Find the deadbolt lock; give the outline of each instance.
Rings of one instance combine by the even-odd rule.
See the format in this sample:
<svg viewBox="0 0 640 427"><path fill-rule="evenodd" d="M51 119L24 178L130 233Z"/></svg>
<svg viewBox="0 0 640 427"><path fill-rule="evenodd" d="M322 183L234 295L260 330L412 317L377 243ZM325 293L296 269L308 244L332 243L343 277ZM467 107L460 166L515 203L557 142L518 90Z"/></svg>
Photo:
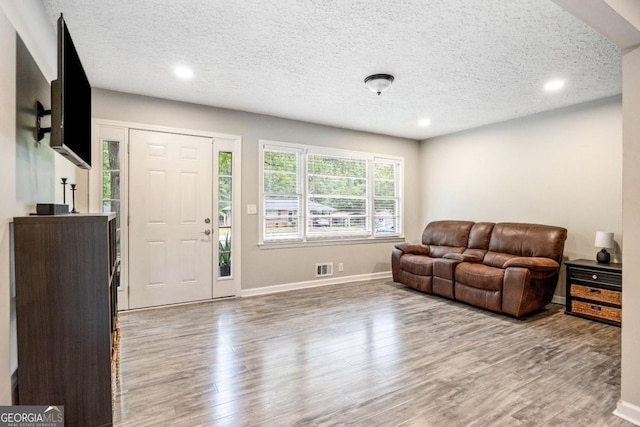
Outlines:
<svg viewBox="0 0 640 427"><path fill-rule="evenodd" d="M211 219L209 218L207 218L203 221L207 224L209 224L211 221Z"/></svg>

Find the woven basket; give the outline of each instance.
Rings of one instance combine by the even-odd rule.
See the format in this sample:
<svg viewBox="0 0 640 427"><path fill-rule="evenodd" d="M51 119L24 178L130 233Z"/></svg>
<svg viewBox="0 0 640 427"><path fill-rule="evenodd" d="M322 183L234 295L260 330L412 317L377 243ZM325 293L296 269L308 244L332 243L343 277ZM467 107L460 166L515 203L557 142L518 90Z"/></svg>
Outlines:
<svg viewBox="0 0 640 427"><path fill-rule="evenodd" d="M604 289L596 288L582 285L572 284L570 291L572 296L577 297L583 298L596 301L605 302L612 304L621 305L621 292Z"/></svg>
<svg viewBox="0 0 640 427"><path fill-rule="evenodd" d="M571 308L573 312L609 320L616 322L621 323L621 312L622 312L620 308L611 307L590 303L579 301L574 300L571 304Z"/></svg>

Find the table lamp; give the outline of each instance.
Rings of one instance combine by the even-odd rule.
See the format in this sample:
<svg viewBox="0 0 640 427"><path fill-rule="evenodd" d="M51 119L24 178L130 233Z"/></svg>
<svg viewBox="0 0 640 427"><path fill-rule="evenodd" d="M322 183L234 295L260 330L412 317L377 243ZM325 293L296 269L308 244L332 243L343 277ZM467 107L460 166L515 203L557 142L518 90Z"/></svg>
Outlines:
<svg viewBox="0 0 640 427"><path fill-rule="evenodd" d="M598 231L596 234L594 246L597 247L602 247L601 251L597 253L596 259L598 263L609 264L611 257L610 253L605 248L612 248L615 246L614 239L614 233L610 232L606 232Z"/></svg>

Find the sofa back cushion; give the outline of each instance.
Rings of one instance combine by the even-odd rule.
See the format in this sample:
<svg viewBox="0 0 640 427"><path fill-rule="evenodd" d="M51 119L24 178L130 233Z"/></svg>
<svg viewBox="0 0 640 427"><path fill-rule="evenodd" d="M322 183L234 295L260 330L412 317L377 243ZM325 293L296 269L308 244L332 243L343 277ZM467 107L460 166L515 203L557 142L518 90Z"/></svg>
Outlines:
<svg viewBox="0 0 640 427"><path fill-rule="evenodd" d="M430 257L442 257L448 253L461 253L466 250L469 239L469 235L474 223L470 221L435 221L428 224L423 233L422 238L422 244L429 246L431 251Z"/></svg>
<svg viewBox="0 0 640 427"><path fill-rule="evenodd" d="M493 228L489 245L489 250L485 256L484 263L495 267L501 267L509 259L515 257L545 257L561 262L567 232L565 228L544 225L520 223L498 223Z"/></svg>
<svg viewBox="0 0 640 427"><path fill-rule="evenodd" d="M472 255L477 257L481 260L483 259L489 247L492 230L495 224L490 222L480 222L474 224L470 231L469 238L467 245L467 249L463 252L468 255Z"/></svg>

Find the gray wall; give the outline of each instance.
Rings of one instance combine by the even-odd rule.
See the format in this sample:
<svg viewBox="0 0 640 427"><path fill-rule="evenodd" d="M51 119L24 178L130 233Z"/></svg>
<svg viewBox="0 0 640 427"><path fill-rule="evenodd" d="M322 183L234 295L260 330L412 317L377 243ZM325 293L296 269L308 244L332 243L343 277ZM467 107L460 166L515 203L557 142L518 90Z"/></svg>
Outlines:
<svg viewBox="0 0 640 427"><path fill-rule="evenodd" d="M422 213L427 220L454 218L481 221L512 221L538 223L562 226L569 230L564 255L570 259L583 258L594 259L597 251L593 246L596 231L614 232L617 243L622 246L622 122L621 99L617 96L605 99L431 139L422 142L421 157L423 169ZM620 246L612 252L616 261L621 259ZM555 293L559 296L565 296L561 285Z"/></svg>
<svg viewBox="0 0 640 427"><path fill-rule="evenodd" d="M11 359L11 330L15 328L11 326L10 307L13 296L11 292L10 253L10 223L13 216L22 214L22 207L17 203L16 192L16 101L16 32L4 14L0 9L0 182L4 183L0 187L0 405L11 405L11 375L13 371Z"/></svg>
<svg viewBox="0 0 640 427"><path fill-rule="evenodd" d="M344 272L334 271L334 276L350 276L390 271L390 255L393 243L374 243L295 248L261 249L257 246L259 239L259 215L246 215L246 204L258 204L259 160L258 140L264 139L401 156L405 159L404 181L407 187L405 194L405 234L408 239L417 239L425 225L419 215L418 191L420 170L418 161L419 143L416 141L342 129L262 115L190 104L97 89L93 91L92 111L95 118L240 135L242 140L242 290L267 286L303 282L315 280L315 263L320 262L344 262Z"/></svg>
<svg viewBox="0 0 640 427"><path fill-rule="evenodd" d="M16 159L17 163L15 184L18 200L24 204L49 203L55 202L54 180L55 174L54 158L56 154L49 146L49 133L39 143L35 137L35 104L38 99L46 110L51 108L50 85L42 73L20 37L17 37L17 65L16 102L17 113L16 122ZM45 127L50 125L50 116L42 119Z"/></svg>

